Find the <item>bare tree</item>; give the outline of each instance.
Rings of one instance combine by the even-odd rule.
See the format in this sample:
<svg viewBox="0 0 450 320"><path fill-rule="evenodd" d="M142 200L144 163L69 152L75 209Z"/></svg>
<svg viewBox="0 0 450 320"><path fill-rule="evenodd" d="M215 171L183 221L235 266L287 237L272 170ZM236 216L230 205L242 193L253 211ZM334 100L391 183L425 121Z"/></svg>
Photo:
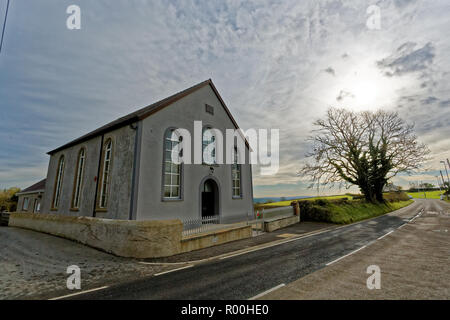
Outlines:
<svg viewBox="0 0 450 320"><path fill-rule="evenodd" d="M315 134L307 139L313 142L313 150L306 155L313 160L305 164L298 174L310 177L312 182L311 186L343 184L347 187L356 184L369 202L383 201L382 190L388 181L401 172L409 172L418 168L427 158L429 151L425 144L419 144L414 133L414 126L404 122L396 112L381 111L373 112L354 112L344 109L330 108L325 119L318 120L313 124L318 128L312 132Z"/></svg>

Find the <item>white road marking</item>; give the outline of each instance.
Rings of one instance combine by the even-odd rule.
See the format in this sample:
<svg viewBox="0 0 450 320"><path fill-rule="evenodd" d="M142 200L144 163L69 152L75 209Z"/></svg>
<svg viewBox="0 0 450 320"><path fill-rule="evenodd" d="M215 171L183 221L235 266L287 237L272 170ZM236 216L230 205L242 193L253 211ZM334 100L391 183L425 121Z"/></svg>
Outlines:
<svg viewBox="0 0 450 320"><path fill-rule="evenodd" d="M288 243L293 241L297 241L305 238L318 235L323 233L336 231L340 229L358 225L378 218L380 217L375 217L368 219L349 224L333 228L327 228L324 230L317 232L313 232L305 234L295 238L286 240L269 245L263 246L229 255L226 254L202 260L197 261L185 262L188 263L196 263L216 259L222 260L249 253L256 251L261 250ZM398 210L406 209L406 207L400 209ZM417 215L420 215L423 210L422 211Z"/></svg>
<svg viewBox="0 0 450 320"><path fill-rule="evenodd" d="M424 212L424 209L422 209L417 215L410 219L408 223L409 223L413 222L416 218L420 217Z"/></svg>
<svg viewBox="0 0 450 320"><path fill-rule="evenodd" d="M357 252L369 246L375 242L375 241L380 240L394 232L394 230L391 230L391 231L384 235L380 237L376 240L371 242L356 250L352 252L337 259L326 264L326 266L328 266L340 260ZM423 212L423 208L418 214L411 219L410 218L409 222L403 224L399 227L397 228L399 229L408 223L412 222L416 218L421 216Z"/></svg>
<svg viewBox="0 0 450 320"><path fill-rule="evenodd" d="M377 241L375 240L372 241L365 245L367 247L375 243Z"/></svg>
<svg viewBox="0 0 450 320"><path fill-rule="evenodd" d="M238 256L253 252L263 249L268 248L270 247L264 247L262 248L258 248L251 250L246 251L237 253L235 254L233 254L219 258L219 260L222 260Z"/></svg>
<svg viewBox="0 0 450 320"><path fill-rule="evenodd" d="M253 247L253 248L237 250L236 253L226 253L216 256L208 258L197 260L188 261L182 262L166 263L160 262L161 263L155 262L147 262L141 261L137 263L149 265L169 265L192 264L197 264L207 262L213 260L219 259L220 260L260 250L277 246L294 241L300 240L309 237L321 234L333 230L337 230L341 228L347 227L350 225L345 225L338 227L329 227L322 230L318 232L316 231L309 232L292 239L285 240L285 239L274 241L275 243L271 242Z"/></svg>
<svg viewBox="0 0 450 320"><path fill-rule="evenodd" d="M151 262L139 261L140 264L149 265L162 265L160 266L169 265L185 265L189 263L194 263L192 262L177 262L169 263L159 262L161 263L155 262ZM194 262L196 262L195 260Z"/></svg>
<svg viewBox="0 0 450 320"><path fill-rule="evenodd" d="M276 290L285 286L285 284L283 283L279 285L270 289L259 294L247 300L255 300L263 296L267 295L267 294Z"/></svg>
<svg viewBox="0 0 450 320"><path fill-rule="evenodd" d="M188 266L187 266L171 270L155 274L154 275L154 276L158 276L174 272L185 269L193 267L195 265L190 265Z"/></svg>
<svg viewBox="0 0 450 320"><path fill-rule="evenodd" d="M382 236L377 239L378 240L380 240L389 235L393 233L395 231L393 230L389 232Z"/></svg>
<svg viewBox="0 0 450 320"><path fill-rule="evenodd" d="M213 258L219 258L219 260L222 260L249 253L269 248L277 246L291 242L300 240L309 237L318 235L332 230L333 231L337 230L344 227L348 227L350 225L345 225L347 226L343 226L334 228L328 228L319 232L314 232L302 235L298 237L280 242L274 243L253 249L242 251L244 252L239 252L235 254L228 255L216 257Z"/></svg>
<svg viewBox="0 0 450 320"><path fill-rule="evenodd" d="M62 299L79 295L91 292L102 290L108 288L108 286L105 286L101 287L84 291L79 292L63 296L49 299L50 300L58 300Z"/></svg>
<svg viewBox="0 0 450 320"><path fill-rule="evenodd" d="M367 247L367 245L365 245L360 248L354 251L353 251L350 253L341 257L326 264L326 266L328 266L336 262L341 260L342 259L351 255Z"/></svg>
<svg viewBox="0 0 450 320"><path fill-rule="evenodd" d="M232 254L227 253L212 257L203 259L190 261L171 263L160 263L154 262L154 263L142 261L138 263L150 265L168 265L191 264L197 264L206 262L218 259L222 260L261 250L285 244L293 241L297 241L306 238L318 235L324 233L336 231L343 228L346 228L364 223L374 219L380 218L378 217L374 217L369 219L368 219L337 227L330 227L323 230L317 232L313 231L299 236L292 239L283 240L279 240L274 243L265 244L257 246L254 248L240 250L236 253ZM400 210L407 209L406 208L398 209Z"/></svg>

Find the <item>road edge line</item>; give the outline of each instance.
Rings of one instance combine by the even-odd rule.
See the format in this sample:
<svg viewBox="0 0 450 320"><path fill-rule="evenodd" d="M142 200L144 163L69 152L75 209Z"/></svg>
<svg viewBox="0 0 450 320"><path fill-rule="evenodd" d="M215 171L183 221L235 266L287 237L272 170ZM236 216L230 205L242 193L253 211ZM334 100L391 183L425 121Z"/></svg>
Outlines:
<svg viewBox="0 0 450 320"><path fill-rule="evenodd" d="M255 296L248 299L249 300L255 300L264 296L285 286L287 285L283 283L279 285L274 287L259 294Z"/></svg>
<svg viewBox="0 0 450 320"><path fill-rule="evenodd" d="M193 265L189 265L187 266L175 269L170 270L155 274L152 276L158 276L174 272L181 270L187 269L195 266Z"/></svg>
<svg viewBox="0 0 450 320"><path fill-rule="evenodd" d="M359 224L379 218L407 208L410 205L399 209L382 215L363 220L348 224L337 226L328 227L321 230L314 231L289 239L276 240L271 242L244 249L237 250L233 252L226 253L216 256L203 259L183 262L163 263L165 262L151 262L139 261L138 263L142 264L151 265L170 265L193 264L197 264L206 262L214 260L225 260L225 259L249 253L283 244L302 239L312 236L318 235L326 232L333 231L348 227ZM409 204L412 205L413 203ZM241 252L239 251L244 250Z"/></svg>
<svg viewBox="0 0 450 320"><path fill-rule="evenodd" d="M105 289L109 287L110 286L105 286L101 287L93 289L82 291L75 293L62 296L54 298L47 299L50 301L59 300L66 298L75 296L83 294L97 291Z"/></svg>
<svg viewBox="0 0 450 320"><path fill-rule="evenodd" d="M361 247L360 248L353 251L343 256L341 256L341 257L326 264L326 266L329 266L349 256L367 247L367 245L365 245Z"/></svg>

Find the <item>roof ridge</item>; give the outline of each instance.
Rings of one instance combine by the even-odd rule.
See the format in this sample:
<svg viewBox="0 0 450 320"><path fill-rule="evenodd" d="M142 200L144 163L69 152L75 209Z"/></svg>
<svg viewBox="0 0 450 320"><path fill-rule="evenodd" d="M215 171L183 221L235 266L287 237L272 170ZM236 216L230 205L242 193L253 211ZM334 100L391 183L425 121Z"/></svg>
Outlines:
<svg viewBox="0 0 450 320"><path fill-rule="evenodd" d="M33 191L44 190L45 188L46 178L45 178L34 184L17 193L18 194L25 193Z"/></svg>
<svg viewBox="0 0 450 320"><path fill-rule="evenodd" d="M195 91L208 84L211 84L214 89L214 86L211 79L208 79L186 89L180 91L172 95L147 106L139 109L124 116L116 119L67 143L46 153L50 155L56 152L87 140L94 137L124 126L124 125L129 124L142 119L158 111L164 107L173 103L178 100Z"/></svg>

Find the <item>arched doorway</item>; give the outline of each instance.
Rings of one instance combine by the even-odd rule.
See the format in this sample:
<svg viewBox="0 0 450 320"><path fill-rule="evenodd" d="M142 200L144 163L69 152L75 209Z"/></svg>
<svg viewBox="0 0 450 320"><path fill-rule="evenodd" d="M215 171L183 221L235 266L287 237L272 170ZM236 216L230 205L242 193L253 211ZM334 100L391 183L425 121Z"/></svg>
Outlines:
<svg viewBox="0 0 450 320"><path fill-rule="evenodd" d="M201 186L201 217L203 218L208 217L219 216L219 189L217 184L215 180L210 178L204 181Z"/></svg>

